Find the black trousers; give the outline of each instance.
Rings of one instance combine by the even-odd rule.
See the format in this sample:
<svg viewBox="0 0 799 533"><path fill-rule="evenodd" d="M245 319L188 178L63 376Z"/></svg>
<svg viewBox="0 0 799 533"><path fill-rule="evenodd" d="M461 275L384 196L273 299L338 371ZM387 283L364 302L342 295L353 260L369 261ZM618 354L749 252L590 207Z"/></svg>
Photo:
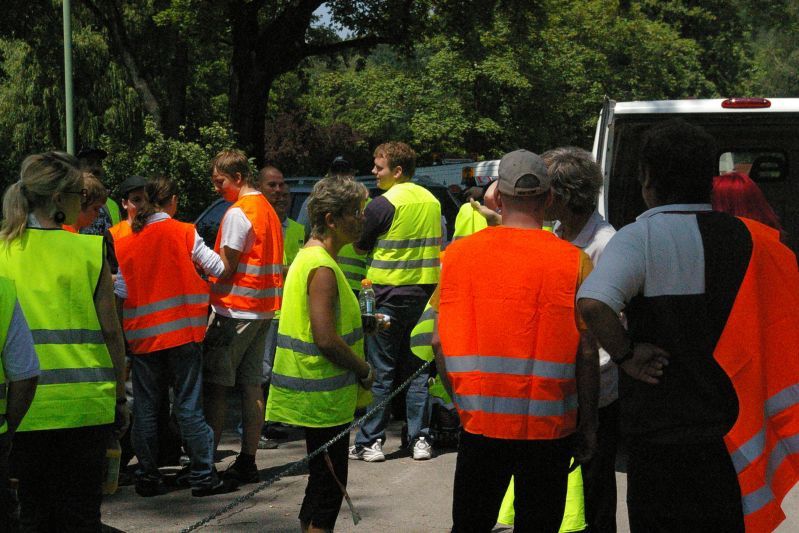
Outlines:
<svg viewBox="0 0 799 533"><path fill-rule="evenodd" d="M557 532L563 519L567 486L568 471L571 454L571 438L552 440L513 440L495 439L469 433L461 430L456 467L453 500L453 533L472 532L490 532L496 524L501 503L512 476L515 477L514 509L515 513L514 532Z"/></svg>
<svg viewBox="0 0 799 533"><path fill-rule="evenodd" d="M591 533L616 533L617 487L615 473L615 467L619 438L619 400L599 409L599 426L597 434L597 450L591 461L581 466L584 486L585 516L588 527L587 531Z"/></svg>
<svg viewBox="0 0 799 533"><path fill-rule="evenodd" d="M111 429L110 424L70 429L23 432L15 433L10 460L11 475L19 480L18 492L20 504L20 527L23 532L100 532L102 528L100 518L104 460Z"/></svg>
<svg viewBox="0 0 799 533"><path fill-rule="evenodd" d="M325 529L333 530L338 516L343 498L343 494L331 473L325 461L324 454L320 454L309 462L309 478L299 516L300 521L305 524ZM348 474L348 454L349 438L343 437L329 447L327 452L330 457L336 477L346 487ZM305 428L307 454L313 452L346 428L348 424L326 428Z"/></svg>
<svg viewBox="0 0 799 533"><path fill-rule="evenodd" d="M723 441L721 437L715 440L689 443L670 443L666 444L637 441L629 442L628 479L627 499L631 532L662 533L672 532L689 533L709 532L744 533L744 527L740 489L732 462Z"/></svg>

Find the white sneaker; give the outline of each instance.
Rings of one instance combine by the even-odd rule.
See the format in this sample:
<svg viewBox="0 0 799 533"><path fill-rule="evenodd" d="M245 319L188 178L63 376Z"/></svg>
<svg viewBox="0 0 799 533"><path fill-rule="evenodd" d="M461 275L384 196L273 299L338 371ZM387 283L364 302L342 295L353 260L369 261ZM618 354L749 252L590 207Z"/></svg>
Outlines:
<svg viewBox="0 0 799 533"><path fill-rule="evenodd" d="M415 442L412 449L413 460L426 460L431 459L432 455L432 447L429 442L426 441L425 437L419 437Z"/></svg>
<svg viewBox="0 0 799 533"><path fill-rule="evenodd" d="M382 450L382 439L378 439L370 446L353 445L349 449L349 459L356 460L363 460L367 462L380 462L385 461L385 456Z"/></svg>

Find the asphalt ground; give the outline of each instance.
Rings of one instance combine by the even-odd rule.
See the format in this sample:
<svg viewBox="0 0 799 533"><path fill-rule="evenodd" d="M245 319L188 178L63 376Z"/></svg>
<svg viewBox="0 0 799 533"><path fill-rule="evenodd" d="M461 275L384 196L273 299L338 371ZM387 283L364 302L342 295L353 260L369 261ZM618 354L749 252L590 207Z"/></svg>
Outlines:
<svg viewBox="0 0 799 533"><path fill-rule="evenodd" d="M456 454L454 449L441 451L430 461L414 461L406 451L400 448L400 423L392 422L388 429L388 441L384 447L388 459L382 463L366 463L362 461L350 461L348 491L362 520L356 527L345 501L338 519L336 532L392 531L413 532L448 532L451 524L451 500ZM198 498L192 497L189 489L175 490L163 496L143 498L135 494L132 486L121 486L115 495L106 497L102 507L103 521L109 531L140 532L178 532L253 490L258 485L248 484L229 494ZM298 515L307 479L307 469L300 472L284 477L227 513L213 520L199 531L262 532L299 532ZM256 459L262 481L269 479L305 455L305 446L301 430L288 429L289 437L273 450L259 450ZM789 517L777 531L783 533L799 531L799 488L795 487L781 506ZM226 432L221 443L217 468L221 471L234 461L239 438L232 432ZM617 472L619 499L617 518L620 533L628 532L625 500L626 474ZM511 529L498 526L494 532L505 532Z"/></svg>

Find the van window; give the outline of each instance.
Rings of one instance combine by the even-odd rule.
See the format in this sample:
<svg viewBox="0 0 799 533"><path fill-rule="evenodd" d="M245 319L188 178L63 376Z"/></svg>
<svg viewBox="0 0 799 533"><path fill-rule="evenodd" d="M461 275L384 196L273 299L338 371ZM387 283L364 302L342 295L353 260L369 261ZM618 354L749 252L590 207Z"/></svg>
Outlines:
<svg viewBox="0 0 799 533"><path fill-rule="evenodd" d="M719 158L719 175L731 172L746 174L756 182L782 181L787 178L787 159L784 152L779 152L756 150L745 150L741 151L727 151L722 153Z"/></svg>

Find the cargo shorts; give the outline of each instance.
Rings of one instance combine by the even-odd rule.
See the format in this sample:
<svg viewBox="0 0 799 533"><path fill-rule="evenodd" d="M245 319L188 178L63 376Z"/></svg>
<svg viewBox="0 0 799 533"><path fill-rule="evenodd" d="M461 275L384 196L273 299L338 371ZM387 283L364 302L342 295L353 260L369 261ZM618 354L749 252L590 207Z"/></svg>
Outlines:
<svg viewBox="0 0 799 533"><path fill-rule="evenodd" d="M212 311L209 320L203 348L203 381L225 386L244 385L263 385L263 362L266 338L271 319L239 319L219 315Z"/></svg>

